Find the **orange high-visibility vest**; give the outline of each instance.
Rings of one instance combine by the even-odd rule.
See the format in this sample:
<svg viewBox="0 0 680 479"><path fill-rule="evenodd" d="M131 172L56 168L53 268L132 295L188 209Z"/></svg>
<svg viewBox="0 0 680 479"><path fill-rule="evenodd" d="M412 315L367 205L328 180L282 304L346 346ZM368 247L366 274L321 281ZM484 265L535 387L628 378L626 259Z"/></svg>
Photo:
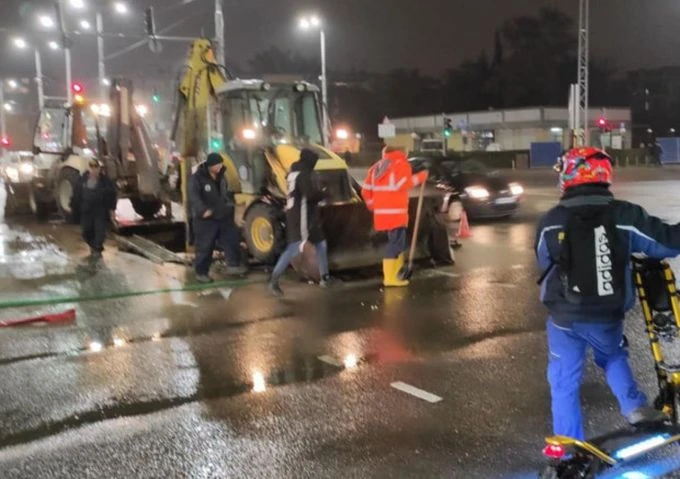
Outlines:
<svg viewBox="0 0 680 479"><path fill-rule="evenodd" d="M414 175L404 153L396 151L387 153L384 158L371 167L366 178L361 192L367 206L374 214L374 227L376 231L387 231L403 227L408 227L409 190L425 181L427 177L427 170Z"/></svg>

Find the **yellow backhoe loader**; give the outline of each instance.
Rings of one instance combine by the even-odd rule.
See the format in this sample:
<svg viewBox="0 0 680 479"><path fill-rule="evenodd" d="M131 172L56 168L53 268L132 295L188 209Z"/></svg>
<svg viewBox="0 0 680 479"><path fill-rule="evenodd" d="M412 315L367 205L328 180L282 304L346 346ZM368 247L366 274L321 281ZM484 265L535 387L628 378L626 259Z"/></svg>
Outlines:
<svg viewBox="0 0 680 479"><path fill-rule="evenodd" d="M269 264L274 262L285 245L285 216L286 176L304 146L317 152L320 158L316 165L317 180L330 194L329 202L321 209L329 247L329 263L332 270L351 269L380 264L386 238L372 230L372 216L361 198L358 184L350 175L346 163L323 145L319 93L317 87L307 82L269 83L259 79L234 79L224 67L216 63L210 40L199 39L192 42L179 89L179 102L174 123L173 137L182 158L182 178L184 203L187 207L186 186L191 170L219 140L230 187L236 199L236 222L240 226L250 257L259 262ZM442 263L449 263L453 260L445 225L438 219L443 199L438 196L427 196L424 203L424 217L418 237L422 238L416 253L419 258L427 257ZM315 266L307 262L298 268L305 276L314 276ZM411 205L413 219L417 202L414 198ZM313 261L312 254L306 260Z"/></svg>

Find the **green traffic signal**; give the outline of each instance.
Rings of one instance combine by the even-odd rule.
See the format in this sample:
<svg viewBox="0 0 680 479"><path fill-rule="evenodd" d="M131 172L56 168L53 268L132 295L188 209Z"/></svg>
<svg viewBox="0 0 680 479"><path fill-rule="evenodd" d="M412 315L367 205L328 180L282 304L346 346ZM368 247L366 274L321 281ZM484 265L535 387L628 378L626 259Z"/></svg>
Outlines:
<svg viewBox="0 0 680 479"><path fill-rule="evenodd" d="M158 94L154 94L152 97L154 103L160 103L160 96Z"/></svg>
<svg viewBox="0 0 680 479"><path fill-rule="evenodd" d="M451 136L452 132L452 130L450 129L445 129L444 132L444 136L449 137Z"/></svg>
<svg viewBox="0 0 680 479"><path fill-rule="evenodd" d="M217 150L221 149L221 143L219 139L212 139L211 142L211 147L213 150Z"/></svg>

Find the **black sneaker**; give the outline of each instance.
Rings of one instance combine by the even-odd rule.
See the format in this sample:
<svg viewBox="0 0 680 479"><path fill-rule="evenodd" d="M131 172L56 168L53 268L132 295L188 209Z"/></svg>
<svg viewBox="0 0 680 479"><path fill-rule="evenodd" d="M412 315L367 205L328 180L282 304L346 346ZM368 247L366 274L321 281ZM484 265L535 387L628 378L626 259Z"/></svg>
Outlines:
<svg viewBox="0 0 680 479"><path fill-rule="evenodd" d="M270 280L267 286L268 289L271 294L276 297L282 297L284 294L283 290L281 289L279 284L278 281Z"/></svg>

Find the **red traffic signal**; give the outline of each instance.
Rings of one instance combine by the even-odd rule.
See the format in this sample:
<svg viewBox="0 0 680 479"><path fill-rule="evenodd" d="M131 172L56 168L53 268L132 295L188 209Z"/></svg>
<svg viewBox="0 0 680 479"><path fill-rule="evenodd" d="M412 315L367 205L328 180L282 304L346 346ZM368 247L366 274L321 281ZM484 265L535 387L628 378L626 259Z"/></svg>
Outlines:
<svg viewBox="0 0 680 479"><path fill-rule="evenodd" d="M84 89L83 85L77 82L72 84L72 91L77 94L82 94L84 90Z"/></svg>
<svg viewBox="0 0 680 479"><path fill-rule="evenodd" d="M11 146L11 141L9 137L4 136L0 138L0 145L3 147L7 147Z"/></svg>
<svg viewBox="0 0 680 479"><path fill-rule="evenodd" d="M605 127L607 123L606 119L604 118L599 118L598 121L598 126L603 127Z"/></svg>

